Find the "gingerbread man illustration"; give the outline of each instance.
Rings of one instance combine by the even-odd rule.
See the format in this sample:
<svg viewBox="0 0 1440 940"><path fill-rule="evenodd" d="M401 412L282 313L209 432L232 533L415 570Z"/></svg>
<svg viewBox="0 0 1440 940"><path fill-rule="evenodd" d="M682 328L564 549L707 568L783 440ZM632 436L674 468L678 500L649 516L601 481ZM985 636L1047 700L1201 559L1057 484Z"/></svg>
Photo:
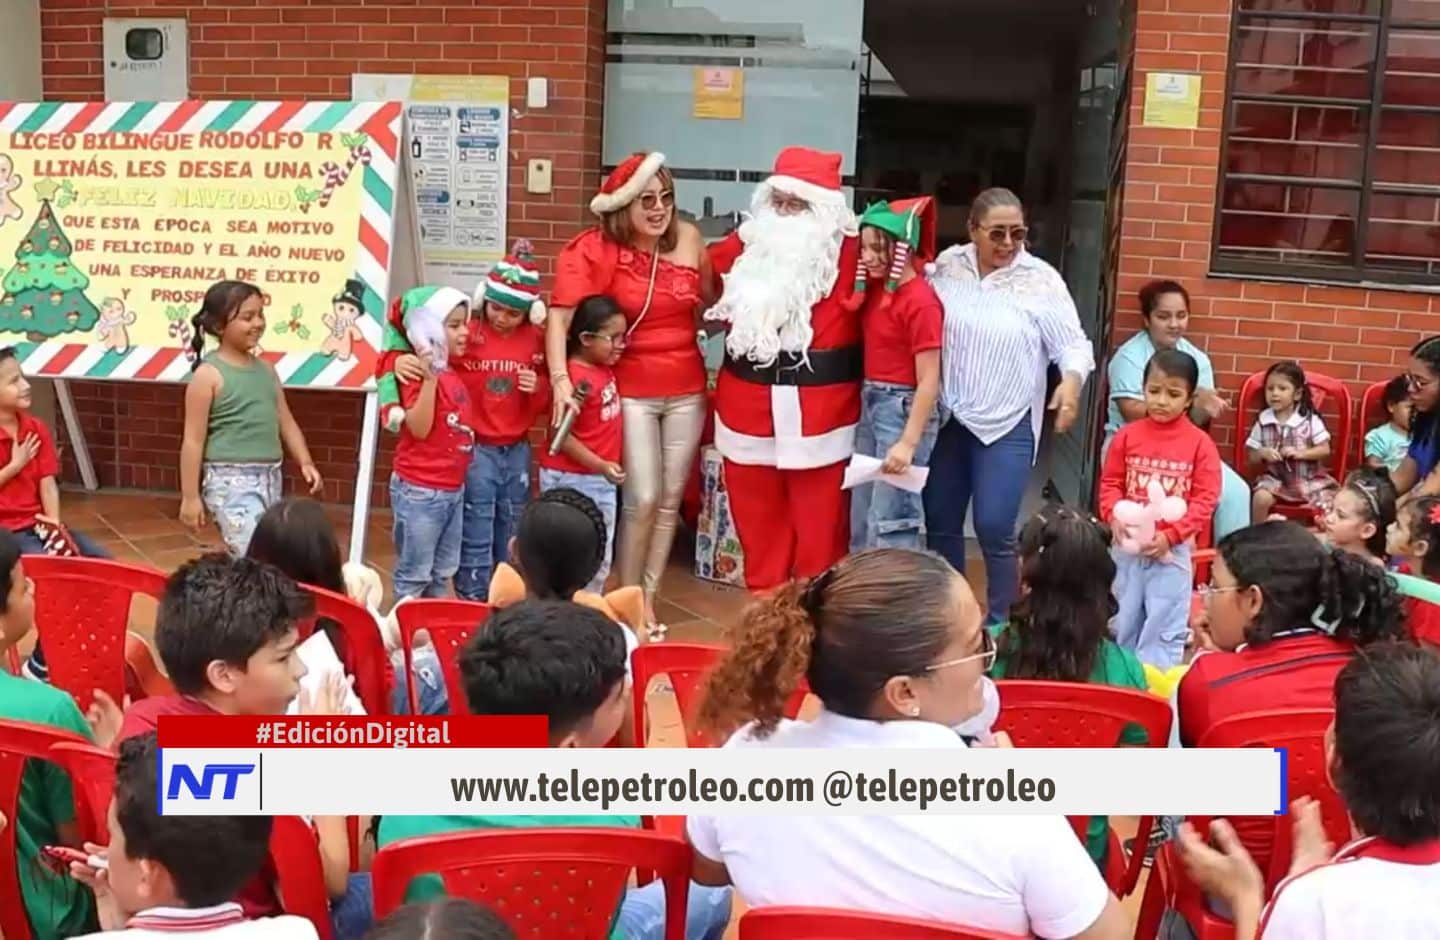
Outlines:
<svg viewBox="0 0 1440 940"><path fill-rule="evenodd" d="M9 155L0 154L0 226L7 220L18 220L24 215L23 209L13 200L11 194L22 185L22 177L14 173L13 161Z"/></svg>
<svg viewBox="0 0 1440 940"><path fill-rule="evenodd" d="M136 323L136 314L126 309L124 300L114 297L108 297L101 303L101 316L96 327L101 344L106 350L121 353L127 352L131 346L127 327Z"/></svg>
<svg viewBox="0 0 1440 940"><path fill-rule="evenodd" d="M322 315L322 321L328 332L321 345L321 353L346 361L352 358L354 341L363 339L363 335L356 324L363 310L363 297L364 285L356 279L348 279L343 291L332 298L332 312Z"/></svg>

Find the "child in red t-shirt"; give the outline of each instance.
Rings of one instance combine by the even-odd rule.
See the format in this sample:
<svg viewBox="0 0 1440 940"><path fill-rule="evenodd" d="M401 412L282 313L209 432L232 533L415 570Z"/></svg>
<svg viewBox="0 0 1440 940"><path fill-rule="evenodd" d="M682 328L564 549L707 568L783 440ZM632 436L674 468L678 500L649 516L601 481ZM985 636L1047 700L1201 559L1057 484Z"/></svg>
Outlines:
<svg viewBox="0 0 1440 940"><path fill-rule="evenodd" d="M939 395L942 306L932 287L916 270L917 253L928 237L933 240L933 210L923 212L932 203L924 198L905 210L900 204L876 203L861 217L861 261L867 281L887 282L885 292L869 291L863 317L864 380L861 417L856 430L855 454L881 459L883 473L902 474L913 465L927 466L940 424L936 404ZM871 547L920 548L924 517L921 495L880 481L855 487L851 499L851 549L856 551Z"/></svg>
<svg viewBox="0 0 1440 940"><path fill-rule="evenodd" d="M557 443L553 431L550 447L540 461L540 490L570 487L592 498L604 517L607 533L602 548L602 561L587 590L601 592L611 565L617 508L617 486L624 482L625 473L621 466L621 405L612 368L625 347L626 317L616 302L606 295L590 295L575 308L567 339L567 372L576 392L571 408L579 408L568 434Z"/></svg>
<svg viewBox="0 0 1440 940"><path fill-rule="evenodd" d="M420 287L407 292L400 302L400 316L405 335L420 358L426 374L421 382L402 382L398 391L405 414L394 459L390 491L397 559L393 573L395 599L420 596L438 598L450 595L450 582L459 568L464 511L464 486L475 443L469 394L464 383L448 364L451 357L462 355L466 346L469 299L451 287Z"/></svg>
<svg viewBox="0 0 1440 940"><path fill-rule="evenodd" d="M1391 562L1398 572L1433 581L1440 581L1440 498L1425 497L1415 500L1402 508L1388 530L1387 547ZM1405 602L1407 632L1416 640L1440 646L1440 605L1414 597L1406 597Z"/></svg>
<svg viewBox="0 0 1440 940"><path fill-rule="evenodd" d="M1198 380L1198 365L1190 355L1176 350L1163 350L1152 356L1145 370L1144 389L1147 417L1123 426L1108 450L1100 486L1100 516L1116 530L1116 545L1112 550L1118 567L1114 590L1120 608L1114 622L1116 642L1163 671L1182 662L1187 633L1193 580L1191 558L1194 537L1210 525L1220 491L1220 457L1212 439L1192 423L1188 415ZM1159 482L1167 497L1176 496L1186 500L1186 513L1178 521L1157 523L1153 537L1134 554L1120 547L1128 534L1114 516L1116 505L1123 499L1145 503L1150 482Z"/></svg>

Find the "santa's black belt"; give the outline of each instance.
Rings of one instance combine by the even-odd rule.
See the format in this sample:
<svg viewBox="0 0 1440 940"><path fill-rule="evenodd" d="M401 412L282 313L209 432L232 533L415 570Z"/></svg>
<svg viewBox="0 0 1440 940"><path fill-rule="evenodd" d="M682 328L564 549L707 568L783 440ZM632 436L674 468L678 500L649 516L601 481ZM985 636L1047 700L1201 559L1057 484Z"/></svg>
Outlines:
<svg viewBox="0 0 1440 940"><path fill-rule="evenodd" d="M861 345L810 351L807 359L795 354L783 353L773 365L761 366L747 360L737 360L727 353L724 367L739 379L756 384L786 386L807 387L858 382L863 377L863 351Z"/></svg>

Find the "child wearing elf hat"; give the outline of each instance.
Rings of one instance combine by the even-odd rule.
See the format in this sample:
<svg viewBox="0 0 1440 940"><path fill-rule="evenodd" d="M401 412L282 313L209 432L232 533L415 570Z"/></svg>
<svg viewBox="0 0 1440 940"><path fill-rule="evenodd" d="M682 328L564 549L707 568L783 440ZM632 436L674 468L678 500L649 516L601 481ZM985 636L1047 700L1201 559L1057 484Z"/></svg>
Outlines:
<svg viewBox="0 0 1440 940"><path fill-rule="evenodd" d="M485 601L495 564L504 561L511 530L530 492L528 432L548 397L548 385L543 382L545 305L540 298L540 276L533 260L530 242L522 238L477 287L468 326L464 353L452 361L473 405L470 425L475 434L475 448L464 481L463 534L455 590L462 599ZM417 380L422 377L420 359L408 352L395 358L395 373L402 378Z"/></svg>
<svg viewBox="0 0 1440 940"><path fill-rule="evenodd" d="M452 287L424 287L411 289L402 296L386 330L402 336L419 357L420 381L399 381L396 404L402 411L399 442L394 457L390 489L397 559L393 575L395 598L449 596L449 580L457 573L460 559L464 485L476 438L470 426L472 411L467 387L449 366L450 358L464 354L470 300Z"/></svg>
<svg viewBox="0 0 1440 940"><path fill-rule="evenodd" d="M943 309L933 289L917 270L917 264L934 255L937 210L929 196L873 205L860 218L861 263L855 288L867 298L862 313L864 356L864 381L861 417L856 432L855 453L883 460L883 473L901 474L913 465L926 466L937 435L941 337ZM854 550L876 546L919 549L924 528L922 495L879 481L854 488L851 505L851 543Z"/></svg>

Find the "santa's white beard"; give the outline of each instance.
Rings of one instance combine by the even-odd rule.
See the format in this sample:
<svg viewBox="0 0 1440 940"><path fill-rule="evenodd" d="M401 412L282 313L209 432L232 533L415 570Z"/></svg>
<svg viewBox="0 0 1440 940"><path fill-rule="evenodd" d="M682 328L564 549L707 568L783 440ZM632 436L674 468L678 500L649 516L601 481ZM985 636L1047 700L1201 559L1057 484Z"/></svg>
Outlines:
<svg viewBox="0 0 1440 940"><path fill-rule="evenodd" d="M725 279L721 299L706 313L706 318L730 323L726 346L731 356L765 366L774 364L782 352L804 356L813 337L811 315L813 306L829 294L837 278L838 260L846 229L845 221L820 206L796 215L782 216L775 212L767 200L757 200L749 218L740 226L739 235L745 247Z"/></svg>

